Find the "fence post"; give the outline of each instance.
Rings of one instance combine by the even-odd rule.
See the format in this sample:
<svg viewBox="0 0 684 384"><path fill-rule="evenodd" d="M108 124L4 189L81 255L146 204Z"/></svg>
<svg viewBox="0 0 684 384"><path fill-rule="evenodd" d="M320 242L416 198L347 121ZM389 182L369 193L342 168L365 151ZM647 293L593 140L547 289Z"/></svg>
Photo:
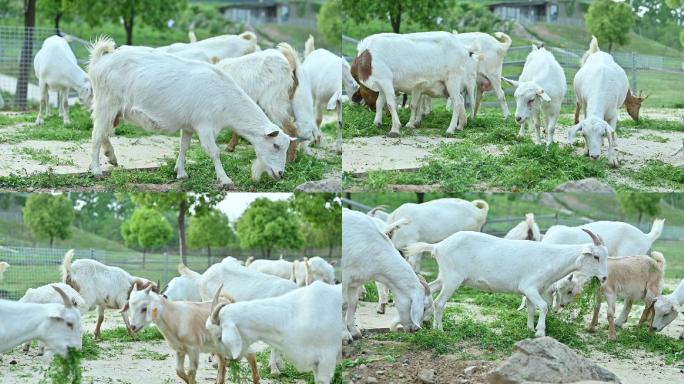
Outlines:
<svg viewBox="0 0 684 384"><path fill-rule="evenodd" d="M168 276L168 255L165 251L164 254L164 258L163 277L163 282L165 286L168 282L169 281ZM160 287L159 287L160 289L162 288Z"/></svg>
<svg viewBox="0 0 684 384"><path fill-rule="evenodd" d="M637 93L637 54L636 52L632 52L632 68L631 85L632 93L635 94Z"/></svg>

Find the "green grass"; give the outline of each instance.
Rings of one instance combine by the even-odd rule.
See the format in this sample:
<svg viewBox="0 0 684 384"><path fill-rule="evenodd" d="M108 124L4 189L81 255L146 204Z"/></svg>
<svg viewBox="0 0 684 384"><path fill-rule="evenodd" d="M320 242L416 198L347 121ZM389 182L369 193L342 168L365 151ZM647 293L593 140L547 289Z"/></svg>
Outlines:
<svg viewBox="0 0 684 384"><path fill-rule="evenodd" d="M149 350L145 348L143 348L138 351L132 355L132 358L138 360L150 360L161 361L165 360L171 356L170 354L166 353L161 353L154 351Z"/></svg>
<svg viewBox="0 0 684 384"><path fill-rule="evenodd" d="M279 383L295 383L303 381L308 384L314 384L313 375L311 372L299 372L292 364L287 361L284 361L284 369L281 369L279 376L272 376L269 366L270 347L265 350L257 353L257 361L259 368L260 366L259 372L261 379L275 379ZM342 384L342 364L337 366L331 384Z"/></svg>
<svg viewBox="0 0 684 384"><path fill-rule="evenodd" d="M135 338L130 337L125 327L120 327L101 331L101 341L134 342L142 341L141 342L149 341L164 340L163 335L159 331L157 327L148 326L142 332L137 332Z"/></svg>
<svg viewBox="0 0 684 384"><path fill-rule="evenodd" d="M33 160L37 161L42 165L46 165L46 164L58 166L67 165L73 166L76 164L70 159L62 159L54 155L48 150L43 148L39 149L34 148L30 147L24 147L20 149L20 153L24 154L29 158Z"/></svg>

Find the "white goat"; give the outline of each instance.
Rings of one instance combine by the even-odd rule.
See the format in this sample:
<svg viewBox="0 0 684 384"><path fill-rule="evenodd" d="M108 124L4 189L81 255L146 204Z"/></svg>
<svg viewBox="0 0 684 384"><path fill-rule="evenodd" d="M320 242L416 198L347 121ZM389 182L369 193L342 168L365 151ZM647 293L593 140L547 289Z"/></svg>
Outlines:
<svg viewBox="0 0 684 384"><path fill-rule="evenodd" d="M644 233L637 228L627 223L614 221L598 221L582 225L578 227L569 227L561 225L555 225L549 228L542 239L542 243L553 244L584 244L587 240L586 236L581 229L588 229L600 235L608 248L609 256L618 257L649 254L653 243L659 238L662 232L665 220L663 219L655 219L649 233Z"/></svg>
<svg viewBox="0 0 684 384"><path fill-rule="evenodd" d="M44 124L44 116L49 113L49 90L57 91L58 97L58 104L59 114L63 119L64 124L70 124L68 96L70 88L77 90L79 99L86 107L90 107L93 91L87 75L78 65L76 58L69 45L63 37L55 35L46 39L34 59L34 70L37 78L40 95L40 102L38 115L35 123L39 125Z"/></svg>
<svg viewBox="0 0 684 384"><path fill-rule="evenodd" d="M162 294L170 300L177 301L182 301L201 302L202 298L200 294L199 287L196 280L183 276L176 276L168 284L166 289L165 289Z"/></svg>
<svg viewBox="0 0 684 384"><path fill-rule="evenodd" d="M300 372L313 372L315 384L331 384L337 362L342 356L342 342L341 335L344 331L344 323L342 317L342 297L339 286L332 286L318 281L310 285L277 297L242 302L226 305L216 305L211 316L206 322L206 327L215 339L220 341L223 355L236 360L248 353L252 344L261 341L283 354Z"/></svg>
<svg viewBox="0 0 684 384"><path fill-rule="evenodd" d="M439 290L439 294L435 301L435 313L432 327L443 330L442 317L445 306L448 300L461 285L492 292L521 293L527 297L528 318L527 326L530 331L535 331L534 320L535 306L540 312L535 335L540 337L545 335L545 320L548 308L549 297L545 297L550 286L559 279L574 271L581 271L588 276L597 276L604 281L607 277L607 250L598 236L589 230L585 230L592 238L594 244L574 245L551 245L538 242L502 239L486 234L466 231L457 233L436 244L418 243L408 246L406 251L409 255L421 252L430 252L435 258L439 266L438 278L429 285L432 292ZM549 255L553 255L550 263Z"/></svg>
<svg viewBox="0 0 684 384"><path fill-rule="evenodd" d="M510 114L506 101L504 92L501 86L501 75L503 63L508 49L512 42L511 38L506 34L501 32L495 32L493 36L485 33L477 32L472 32L468 33L454 33L457 39L464 43L464 45L474 47L479 47L482 57L478 65L477 89L475 99L470 101L474 103L473 119L477 115L484 92L494 90L499 103L505 120ZM496 40L501 39L503 42Z"/></svg>
<svg viewBox="0 0 684 384"><path fill-rule="evenodd" d="M381 125L384 106L386 103L392 117L392 127L388 135L392 137L398 137L401 124L397 112L395 90L412 94L412 115L406 127L416 126L418 113L414 113L423 94L433 97L451 97L455 107L446 133L452 134L456 128L463 129L467 121L461 91L465 88L472 101L475 92L477 73L477 63L479 56L468 50L453 34L446 32L423 32L402 35L387 33L376 34L363 39L357 46L357 56L352 66L357 66L358 80L362 85L379 94L376 103L376 115L374 124Z"/></svg>
<svg viewBox="0 0 684 384"><path fill-rule="evenodd" d="M618 109L624 103L628 90L628 81L625 71L615 62L610 54L600 51L596 38L593 36L589 49L582 59L581 67L576 73L573 83L576 95L578 108L582 110L584 119L569 130L568 135L568 144L573 145L578 132L584 136L586 142L585 154L596 161L600 156L604 136L608 138L608 161L611 166L618 166L616 128L619 114Z"/></svg>
<svg viewBox="0 0 684 384"><path fill-rule="evenodd" d="M592 320L588 327L588 331L593 331L598 322L598 317L601 304L601 296L605 294L607 305L607 319L609 324L608 339L616 339L615 325L620 326L626 322L633 303L638 300L642 300L645 306L638 324L649 323L653 317L653 300L661 294L664 282L665 259L661 253L655 251L649 256L631 256L619 258L608 258L608 278L596 292L596 297ZM622 312L618 319L614 321L615 307L617 298L623 298L625 302Z"/></svg>
<svg viewBox="0 0 684 384"><path fill-rule="evenodd" d="M526 219L508 231L504 238L514 240L522 240L541 241L542 236L539 227L535 221L533 213L526 213Z"/></svg>
<svg viewBox="0 0 684 384"><path fill-rule="evenodd" d="M315 281L321 281L328 284L335 284L335 271L333 266L321 257L316 256L311 258L305 258L301 261L294 261L292 268L292 275L298 286L305 286L310 284Z"/></svg>
<svg viewBox="0 0 684 384"><path fill-rule="evenodd" d="M176 43L166 46L155 48L159 51L168 53L188 59L203 61L209 63L215 63L226 58L243 56L257 51L257 36L251 32L245 32L239 35L223 35L211 37L200 41L191 41L191 43Z"/></svg>
<svg viewBox="0 0 684 384"><path fill-rule="evenodd" d="M547 51L544 47L538 48L533 44L531 53L527 57L521 74L518 81L503 79L515 88L516 109L515 120L520 125L519 136L525 137L525 122L530 128L535 127L537 144L541 144L542 140L540 135L542 112L544 117L547 136L545 145L550 146L553 142L553 137L557 121L559 117L562 102L567 90L566 80L564 71L551 52Z"/></svg>
<svg viewBox="0 0 684 384"><path fill-rule="evenodd" d="M316 140L319 135L313 116L313 102L308 79L302 68L297 52L288 43L279 43L276 49L270 49L253 53L245 56L225 59L216 64L219 69L230 76L241 89L245 91L253 101L259 105L270 120L280 127L290 136L297 137L300 141L311 140ZM227 147L227 151L233 151L238 142L238 135L234 131L231 140ZM297 146L295 141L290 146L288 153L288 161L294 160ZM296 118L296 127L291 121L291 114Z"/></svg>
<svg viewBox="0 0 684 384"><path fill-rule="evenodd" d="M4 272L10 267L10 264L6 262L2 261L1 263L0 261L0 281L2 280L4 276Z"/></svg>
<svg viewBox="0 0 684 384"><path fill-rule="evenodd" d="M390 223L405 219L410 220L407 224L397 228L390 237L393 244L401 253L407 245L418 242L436 243L459 231L480 231L486 220L489 207L485 201L481 200L470 201L454 198L443 198L429 201L421 204L409 203L403 204L390 214L386 221ZM420 271L421 255L417 254L407 258L410 264L416 272Z"/></svg>
<svg viewBox="0 0 684 384"><path fill-rule="evenodd" d="M292 276L293 267L294 263L289 261L282 259L277 260L259 259L251 261L249 259L246 263L246 267L266 274L276 276L285 279L290 280Z"/></svg>
<svg viewBox="0 0 684 384"><path fill-rule="evenodd" d="M343 253L341 262L343 294L345 305L345 314L347 329L354 338L359 338L362 334L355 324L355 314L358 298L358 290L366 281L374 280L383 284L390 288L394 295L395 304L399 314L398 322L408 331L414 331L420 329L423 320L431 313L432 299L428 286L415 273L393 245L386 233L379 229L375 219L361 213L344 208L342 214L343 236Z"/></svg>
<svg viewBox="0 0 684 384"><path fill-rule="evenodd" d="M180 150L176 166L178 179L186 178L185 159L193 133L197 133L203 148L212 160L221 186L230 186L232 182L223 169L215 141L218 134L223 128L229 127L252 143L258 157L252 165L252 178L257 181L264 171L278 180L284 173L286 152L291 141L296 139L290 137L268 119L262 111L232 79L212 65L184 59L143 47L125 46L115 50L115 42L107 37L97 41L92 49L89 72L95 93L93 115L92 154L91 171L97 177L103 176L98 159L101 145L110 163L116 166L117 160L108 137L120 119L128 120L147 129L156 129L168 132L182 131Z"/></svg>
<svg viewBox="0 0 684 384"><path fill-rule="evenodd" d="M305 59L302 65L302 68L310 83L313 97L316 123L317 127L321 127L323 109L335 109L339 115L341 112L341 103L336 103L334 107L330 103L337 93L340 97L343 87L349 96L353 94L358 90L358 85L351 75L350 66L347 61L325 49L315 49L314 37L310 35L305 44ZM338 139L338 152L340 152L340 144Z"/></svg>
<svg viewBox="0 0 684 384"><path fill-rule="evenodd" d="M158 287L152 282L146 279L133 276L121 268L108 266L94 260L82 259L72 262L74 251L73 249L66 252L61 268L62 282L70 286L80 294L84 301L84 306L87 312L97 307L98 311L98 317L94 333L96 339L100 339L100 328L103 321L105 309L121 309L126 304L129 294L136 282L140 288L151 286L154 291L158 293ZM122 312L122 317L130 336L132 336L127 315Z"/></svg>
<svg viewBox="0 0 684 384"><path fill-rule="evenodd" d="M61 289L66 294L73 306L81 312L81 314L85 314L89 309L85 307L85 303L81 295L68 285L63 283L54 283L35 288L28 288L26 292L19 302L42 304L50 303L63 304L63 297L54 288L56 287ZM30 351L31 342L29 342L24 345L23 351L26 352ZM41 344L40 346L38 355L43 355L44 353L45 346Z"/></svg>
<svg viewBox="0 0 684 384"><path fill-rule="evenodd" d="M0 317L3 325L0 329L0 353L4 352L31 340L39 340L46 344L47 348L63 357L67 357L69 348L82 349L82 334L81 315L78 309L74 308L68 296L57 287L53 288L62 296L62 304L53 303L45 304L26 303L0 300Z"/></svg>
<svg viewBox="0 0 684 384"><path fill-rule="evenodd" d="M682 307L684 304L684 278L675 290L670 294L664 295L660 295L653 300L654 314L651 329L660 332L676 318L678 313L682 312ZM684 340L684 330L679 337L680 340Z"/></svg>
<svg viewBox="0 0 684 384"><path fill-rule="evenodd" d="M295 283L285 279L267 274L242 266L233 258L227 258L220 263L214 264L201 275L183 265L179 265L179 272L183 275L196 280L203 300L210 300L219 287L223 286L223 290L237 301L247 301L264 298L280 296L297 288ZM274 349L271 354L269 364L272 374L278 375L282 366L282 361L278 351Z"/></svg>
<svg viewBox="0 0 684 384"><path fill-rule="evenodd" d="M127 303L121 311L127 311L131 313L131 329L135 332L140 331L148 325L154 323L167 341L170 347L176 352L177 361L176 374L188 384L195 384L200 353L211 353L218 355L218 371L216 383L223 384L225 380L226 360L221 352L219 339L214 338L208 331L205 324L211 314L212 302L203 302L173 301L151 291L151 287L139 290L134 286ZM259 384L259 376L254 353L247 353L245 356L251 367L253 383ZM189 361L189 370L185 371L185 358L187 354ZM224 301L226 305L231 301Z"/></svg>

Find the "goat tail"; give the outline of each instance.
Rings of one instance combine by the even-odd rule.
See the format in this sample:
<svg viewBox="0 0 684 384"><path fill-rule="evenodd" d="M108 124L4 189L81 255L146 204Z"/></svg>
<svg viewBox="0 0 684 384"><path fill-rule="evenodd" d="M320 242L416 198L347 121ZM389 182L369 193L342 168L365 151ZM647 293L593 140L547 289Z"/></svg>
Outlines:
<svg viewBox="0 0 684 384"><path fill-rule="evenodd" d="M404 256L408 257L422 253L426 252L430 253L430 255L434 257L435 252L436 248L436 244L432 244L421 242L410 244L404 248Z"/></svg>
<svg viewBox="0 0 684 384"><path fill-rule="evenodd" d="M489 207L488 203L486 201L482 200L474 200L470 202L485 213L485 215L488 213Z"/></svg>
<svg viewBox="0 0 684 384"><path fill-rule="evenodd" d="M292 46L284 42L282 42L277 45L277 49L284 55L288 62L291 68L292 72L296 72L299 62L299 58L297 53Z"/></svg>
<svg viewBox="0 0 684 384"><path fill-rule="evenodd" d="M61 266L60 267L62 282L72 287L77 291L79 291L78 285L72 278L72 261L75 254L74 249L71 249L66 252Z"/></svg>
<svg viewBox="0 0 684 384"><path fill-rule="evenodd" d="M315 50L315 48L314 37L311 35L310 34L307 40L306 39L305 46L304 57L306 58L309 54Z"/></svg>
<svg viewBox="0 0 684 384"><path fill-rule="evenodd" d="M503 43L503 47L506 51L510 47L512 43L512 38L511 40L510 36L505 33L501 32L495 32L494 35L497 39L502 40L501 43L502 45Z"/></svg>
<svg viewBox="0 0 684 384"><path fill-rule="evenodd" d="M656 251L651 251L651 257L656 263L658 267L661 271L664 271L665 267L665 263L666 261L664 256L662 252Z"/></svg>
<svg viewBox="0 0 684 384"><path fill-rule="evenodd" d="M592 35L592 39L590 43L589 51L592 53L599 52L600 50L599 46L598 45L598 41L596 37Z"/></svg>
<svg viewBox="0 0 684 384"><path fill-rule="evenodd" d="M240 38L251 41L252 40L256 41L257 39L257 37L253 32L247 31L239 35Z"/></svg>
<svg viewBox="0 0 684 384"><path fill-rule="evenodd" d="M193 271L186 266L186 265L182 263L178 265L178 271L181 275L189 278L193 280L199 279L198 278L202 275L197 272Z"/></svg>
<svg viewBox="0 0 684 384"><path fill-rule="evenodd" d="M651 242L653 242L658 239L661 235L663 230L665 219L655 219L652 226L651 231L646 235L650 238Z"/></svg>
<svg viewBox="0 0 684 384"><path fill-rule="evenodd" d="M246 267L250 265L254 260L254 258L255 257L252 256L248 257L245 261L245 265Z"/></svg>
<svg viewBox="0 0 684 384"><path fill-rule="evenodd" d="M89 49L90 55L89 65L91 66L97 62L101 57L107 54L114 52L116 49L116 44L114 40L110 37L105 35L101 35L96 38L94 42L90 45Z"/></svg>
<svg viewBox="0 0 684 384"><path fill-rule="evenodd" d="M197 42L197 38L195 33L194 30L189 30L188 33L189 42L192 43L193 43Z"/></svg>

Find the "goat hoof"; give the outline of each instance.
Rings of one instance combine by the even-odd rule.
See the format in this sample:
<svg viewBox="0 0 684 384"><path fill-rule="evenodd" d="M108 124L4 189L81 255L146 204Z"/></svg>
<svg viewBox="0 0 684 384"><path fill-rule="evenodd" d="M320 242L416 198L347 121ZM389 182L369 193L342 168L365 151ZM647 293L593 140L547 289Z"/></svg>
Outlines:
<svg viewBox="0 0 684 384"><path fill-rule="evenodd" d="M388 133L388 137L391 138L397 138L401 135L397 132L391 131Z"/></svg>

